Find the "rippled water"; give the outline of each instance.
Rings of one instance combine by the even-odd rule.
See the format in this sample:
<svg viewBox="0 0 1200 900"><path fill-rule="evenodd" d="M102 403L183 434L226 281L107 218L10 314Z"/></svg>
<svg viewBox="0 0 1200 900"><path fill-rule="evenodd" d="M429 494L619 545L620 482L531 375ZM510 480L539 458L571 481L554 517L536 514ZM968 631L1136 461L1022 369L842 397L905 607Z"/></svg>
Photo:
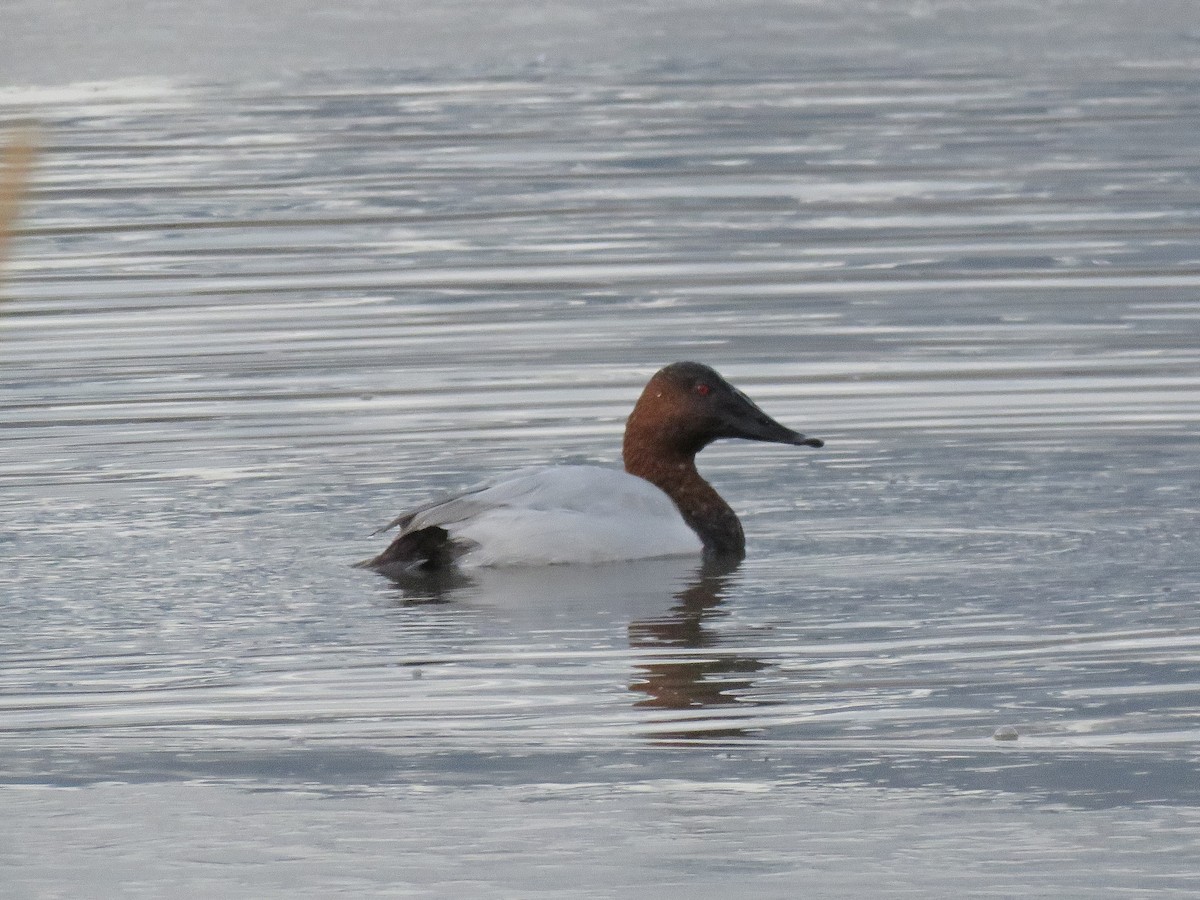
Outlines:
<svg viewBox="0 0 1200 900"><path fill-rule="evenodd" d="M34 115L44 124L42 165L0 307L0 505L0 793L0 864L17 895L57 896L68 884L125 896L290 894L693 897L829 895L1084 896L1121 892L1191 896L1199 888L1200 544L1200 173L1195 154L1200 88L1195 71L1055 78L958 72L937 76L868 70L787 78L660 75L558 78L299 78L258 88L127 83L0 94L0 122ZM508 468L545 460L617 463L622 420L652 370L683 357L712 363L782 421L828 440L823 451L729 443L706 450L701 466L743 516L750 556L736 572L710 573L684 562L491 573L435 591L405 591L349 565L383 546L369 532L404 508Z"/></svg>

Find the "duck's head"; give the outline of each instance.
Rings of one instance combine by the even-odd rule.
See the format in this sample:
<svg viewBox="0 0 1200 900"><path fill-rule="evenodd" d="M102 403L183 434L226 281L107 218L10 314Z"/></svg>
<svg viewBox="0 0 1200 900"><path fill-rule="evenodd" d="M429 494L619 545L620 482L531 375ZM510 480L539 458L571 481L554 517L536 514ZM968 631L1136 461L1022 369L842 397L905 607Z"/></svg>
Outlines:
<svg viewBox="0 0 1200 900"><path fill-rule="evenodd" d="M658 371L644 389L626 425L626 445L652 443L672 452L690 457L718 438L735 438L774 443L815 447L823 447L823 441L803 435L780 424L710 367L694 362L676 362Z"/></svg>

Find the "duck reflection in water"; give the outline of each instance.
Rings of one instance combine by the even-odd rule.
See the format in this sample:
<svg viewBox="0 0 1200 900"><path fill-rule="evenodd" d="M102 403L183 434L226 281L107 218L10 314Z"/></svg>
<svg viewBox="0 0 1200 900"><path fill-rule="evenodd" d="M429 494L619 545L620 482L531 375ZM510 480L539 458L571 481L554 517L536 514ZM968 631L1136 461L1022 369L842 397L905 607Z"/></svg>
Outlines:
<svg viewBox="0 0 1200 900"><path fill-rule="evenodd" d="M629 688L639 698L634 705L647 710L680 711L737 705L753 685L753 675L767 666L758 658L720 648L721 636L710 625L725 615L724 598L736 584L738 561L708 562L700 565L684 560L636 561L618 566L501 569L413 573L409 578L392 578L398 605L449 604L480 611L516 632L543 630L549 622L562 621L572 632L605 629L624 620L633 659ZM710 720L667 718L688 727L655 734L668 738L738 736L744 732Z"/></svg>
<svg viewBox="0 0 1200 900"><path fill-rule="evenodd" d="M699 654L693 652L717 647L721 640L708 624L727 614L721 609L723 596L730 586L738 563L722 565L709 564L700 568L695 582L675 596L677 603L663 616L632 621L628 629L630 648L661 651L685 651L677 654L645 656L634 667L638 674L630 685L630 690L646 695L634 705L644 708L667 710L690 710L732 706L742 702L741 695L753 686L753 674L766 668L766 663L751 656L727 652ZM697 720L688 722L688 727L657 733L661 739L690 739L746 736L746 729L712 721Z"/></svg>

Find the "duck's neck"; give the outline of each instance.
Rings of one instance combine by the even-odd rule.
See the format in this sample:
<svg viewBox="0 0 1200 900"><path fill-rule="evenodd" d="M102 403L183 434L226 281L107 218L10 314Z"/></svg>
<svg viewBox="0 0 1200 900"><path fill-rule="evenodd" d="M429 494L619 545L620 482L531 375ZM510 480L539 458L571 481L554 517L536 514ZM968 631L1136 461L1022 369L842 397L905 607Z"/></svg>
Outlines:
<svg viewBox="0 0 1200 900"><path fill-rule="evenodd" d="M630 440L627 436L623 449L624 470L656 485L673 500L685 521L701 539L706 557L741 560L745 554L745 538L741 524L733 510L707 481L698 472L695 465L695 454L664 450L660 447L646 446Z"/></svg>

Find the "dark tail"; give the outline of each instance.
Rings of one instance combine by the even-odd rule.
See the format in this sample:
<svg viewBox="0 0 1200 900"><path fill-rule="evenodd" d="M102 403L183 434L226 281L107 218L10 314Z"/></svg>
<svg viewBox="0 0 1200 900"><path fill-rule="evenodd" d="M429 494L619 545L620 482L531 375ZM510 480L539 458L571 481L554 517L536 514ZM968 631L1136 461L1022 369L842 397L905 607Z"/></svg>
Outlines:
<svg viewBox="0 0 1200 900"><path fill-rule="evenodd" d="M446 529L438 526L430 526L400 535L378 557L356 564L361 568L370 568L385 574L391 572L435 572L450 568L454 561L453 545Z"/></svg>

